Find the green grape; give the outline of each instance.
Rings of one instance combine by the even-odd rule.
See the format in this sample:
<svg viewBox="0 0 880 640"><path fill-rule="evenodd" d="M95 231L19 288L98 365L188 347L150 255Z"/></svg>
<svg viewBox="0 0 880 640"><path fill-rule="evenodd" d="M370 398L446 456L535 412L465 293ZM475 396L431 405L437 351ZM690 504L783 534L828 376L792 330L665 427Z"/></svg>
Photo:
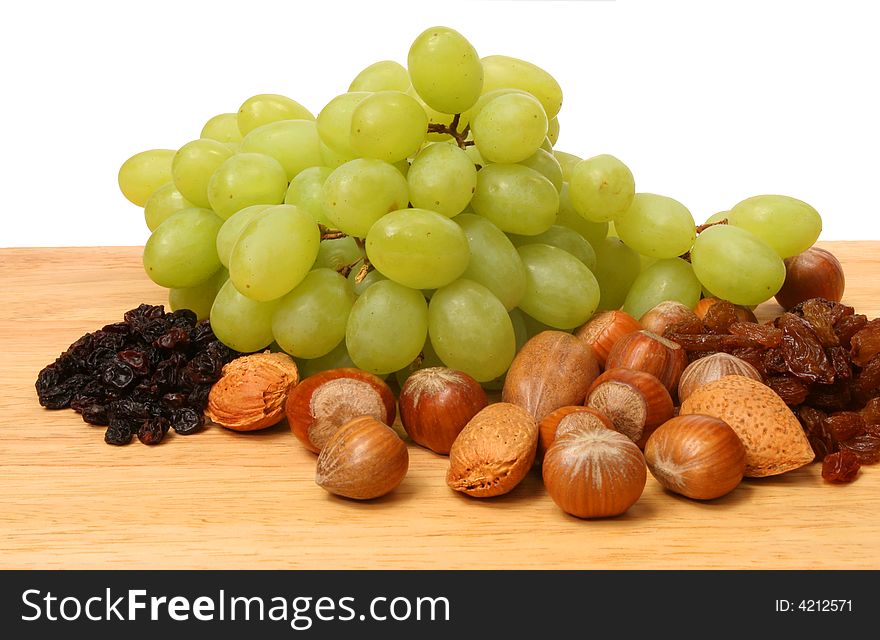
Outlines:
<svg viewBox="0 0 880 640"><path fill-rule="evenodd" d="M237 212L224 221L217 235L216 242L217 253L221 263L224 267L228 268L232 250L242 231L254 218L274 205L252 205Z"/></svg>
<svg viewBox="0 0 880 640"><path fill-rule="evenodd" d="M504 232L526 235L533 235L543 232L554 223L559 206L559 194L551 182L540 173L531 168L516 164L499 164L486 165L477 174L477 185L471 204L475 212L489 219Z"/></svg>
<svg viewBox="0 0 880 640"><path fill-rule="evenodd" d="M144 209L145 221L150 231L154 231L158 225L173 213L180 210L194 207L194 205L184 198L180 192L176 189L173 183L170 182L155 190L146 203Z"/></svg>
<svg viewBox="0 0 880 640"><path fill-rule="evenodd" d="M574 167L582 161L582 158L576 155L562 151L554 149L553 154L561 166L564 181L569 182L573 172Z"/></svg>
<svg viewBox="0 0 880 640"><path fill-rule="evenodd" d="M216 237L222 222L211 210L191 208L173 213L153 231L144 248L143 257L143 264L147 274L155 283L168 288L182 288L196 286L209 278L221 267L216 248Z"/></svg>
<svg viewBox="0 0 880 640"><path fill-rule="evenodd" d="M519 94L525 96L535 98L530 93L511 87L506 87L483 93L472 106L460 114L458 131L462 131L465 126L472 123L487 104L496 98L504 95L513 94Z"/></svg>
<svg viewBox="0 0 880 640"><path fill-rule="evenodd" d="M571 203L568 183L564 181L560 196L560 201L556 224L567 227L576 231L588 241L595 251L608 235L609 222L590 222L578 214Z"/></svg>
<svg viewBox="0 0 880 640"><path fill-rule="evenodd" d="M406 286L416 289L433 289L446 285L460 276L467 267L470 257L467 236L456 223L442 215L426 209L402 209L387 214L378 220L370 229L366 239L366 253L371 263L388 278Z"/></svg>
<svg viewBox="0 0 880 640"><path fill-rule="evenodd" d="M640 266L640 273L645 271L646 269L660 260L656 257L646 256L639 254Z"/></svg>
<svg viewBox="0 0 880 640"><path fill-rule="evenodd" d="M322 142L342 157L352 159L356 156L351 144L351 126L353 112L360 103L373 93L360 91L342 94L335 97L327 103L318 115L316 122L318 133Z"/></svg>
<svg viewBox="0 0 880 640"><path fill-rule="evenodd" d="M327 216L323 201L323 185L327 178L332 172L332 168L321 166L314 166L302 170L291 180L283 203L295 205L309 212L317 223L332 228L332 223Z"/></svg>
<svg viewBox="0 0 880 640"><path fill-rule="evenodd" d="M635 196L629 209L615 221L615 228L619 238L638 253L659 258L671 258L682 255L692 248L696 235L694 220L688 209L678 201L668 197L645 193L640 193Z"/></svg>
<svg viewBox="0 0 880 640"><path fill-rule="evenodd" d="M364 252L353 237L347 236L339 238L322 240L312 269L327 268L338 271L348 266L355 265L352 269L357 270L364 256Z"/></svg>
<svg viewBox="0 0 880 640"><path fill-rule="evenodd" d="M749 198L735 205L728 214L729 224L748 230L774 249L783 258L793 257L811 247L819 237L822 229L822 221L818 212L806 202L787 196L779 195L762 195Z"/></svg>
<svg viewBox="0 0 880 640"><path fill-rule="evenodd" d="M350 285L345 278L331 269L319 268L308 273L298 285L281 299L273 315L272 328L275 340L284 351L298 358L316 358L329 354L345 337L347 320L356 297Z"/></svg>
<svg viewBox="0 0 880 640"><path fill-rule="evenodd" d="M396 168L386 162L375 159L361 158L345 163L333 171L326 179L323 186L323 202L325 211L333 226L347 234L362 238L366 236L372 224L388 212L404 208L408 203L408 188L406 180Z"/></svg>
<svg viewBox="0 0 880 640"><path fill-rule="evenodd" d="M548 153L552 154L553 149L552 148L552 144L550 140L546 135L543 141L539 148L540 149L545 151Z"/></svg>
<svg viewBox="0 0 880 640"><path fill-rule="evenodd" d="M510 239L514 246L518 247L530 244L547 244L564 250L580 260L591 271L596 267L596 253L590 243L574 230L560 225L554 225L544 232L534 236L526 236L511 234Z"/></svg>
<svg viewBox="0 0 880 640"><path fill-rule="evenodd" d="M320 234L317 225L308 213L292 205L279 205L267 209L256 216L244 227L233 247L229 261L230 278L239 292L257 301L269 301L283 296L300 283L309 271L318 253L320 241Z"/></svg>
<svg viewBox="0 0 880 640"><path fill-rule="evenodd" d="M555 145L558 141L560 131L560 127L559 123L558 116L555 116L549 120L548 127L548 137L551 145Z"/></svg>
<svg viewBox="0 0 880 640"><path fill-rule="evenodd" d="M634 178L628 167L612 155L599 155L582 161L572 168L569 180L571 199L576 211L588 220L598 222L614 220L626 212L632 203L635 191Z"/></svg>
<svg viewBox="0 0 880 640"><path fill-rule="evenodd" d="M369 270L360 282L356 282L360 271L361 266L356 266L349 274L347 278L353 289L356 295L360 296L373 284L378 281L387 279L382 273L375 269Z"/></svg>
<svg viewBox="0 0 880 640"><path fill-rule="evenodd" d="M561 107L562 101L562 91L557 81L547 72L534 64L508 56L498 55L493 55L482 58L483 74L484 72L482 93L487 93L496 89L505 88L516 88L528 92L541 102L547 117L551 119L557 115Z"/></svg>
<svg viewBox="0 0 880 640"><path fill-rule="evenodd" d="M124 196L131 202L143 208L155 190L172 180L171 169L172 159L176 152L168 149L153 149L138 153L126 160L119 169L118 176L118 184Z"/></svg>
<svg viewBox="0 0 880 640"><path fill-rule="evenodd" d="M441 367L445 366L434 350L428 338L424 344L420 353L409 365L395 372L395 379L401 387L409 376L417 370L433 367Z"/></svg>
<svg viewBox="0 0 880 640"><path fill-rule="evenodd" d="M275 159L284 167L288 180L292 179L306 168L322 164L320 141L314 120L282 120L263 125L252 130L241 142L241 152L252 152L264 154Z"/></svg>
<svg viewBox="0 0 880 640"><path fill-rule="evenodd" d="M512 321L503 304L483 285L467 279L460 279L437 290L431 300L428 309L428 330L431 343L438 356L446 366L466 373L481 382L493 380L504 373L510 365L516 353L516 341Z"/></svg>
<svg viewBox="0 0 880 640"><path fill-rule="evenodd" d="M287 175L282 165L272 157L256 153L239 153L226 160L213 174L208 183L208 199L215 213L223 219L248 206L256 204L279 204L283 202L288 186Z"/></svg>
<svg viewBox="0 0 880 640"><path fill-rule="evenodd" d="M623 310L638 319L655 306L665 301L676 301L690 308L694 308L700 298L702 288L690 263L679 258L660 259L643 270L632 284L623 306Z"/></svg>
<svg viewBox="0 0 880 640"><path fill-rule="evenodd" d="M518 253L508 237L495 225L487 219L475 214L463 213L453 219L462 229L467 237L471 258L466 269L461 277L478 283L489 289L502 303L506 309L510 310L517 306L525 293L526 281L525 269Z"/></svg>
<svg viewBox="0 0 880 640"><path fill-rule="evenodd" d="M322 161L323 166L334 169L349 161L355 159L354 154L345 154L337 151L329 146L322 140L320 144Z"/></svg>
<svg viewBox="0 0 880 640"><path fill-rule="evenodd" d="M428 120L428 127L439 126L450 127L453 119L455 115L440 112L426 104L419 94L411 86L406 93L418 102L425 113ZM429 131L426 135L426 142L433 142L442 141L449 142L453 140L451 135L437 131ZM464 123L460 122L457 131L463 130Z"/></svg>
<svg viewBox="0 0 880 640"><path fill-rule="evenodd" d="M717 225L707 229L698 236L690 254L694 272L701 283L717 297L741 305L757 305L774 296L783 284L785 277L785 267L782 259L772 248L751 232L733 225Z"/></svg>
<svg viewBox="0 0 880 640"><path fill-rule="evenodd" d="M312 359L296 359L296 363L301 377L303 379L321 372L333 369L355 367L354 363L349 356L344 339L341 343L324 356Z"/></svg>
<svg viewBox="0 0 880 640"><path fill-rule="evenodd" d="M600 297L599 285L592 272L579 260L564 250L545 244L531 244L519 247L518 251L526 268L526 293L519 305L523 311L539 321L559 329L571 329L584 323L596 310Z"/></svg>
<svg viewBox="0 0 880 640"><path fill-rule="evenodd" d="M497 97L487 103L471 123L471 127L475 143L482 156L491 162L515 163L526 159L539 149L547 134L548 120L541 103L533 97L519 93L509 93Z"/></svg>
<svg viewBox="0 0 880 640"><path fill-rule="evenodd" d="M207 280L195 286L186 288L169 288L169 305L172 310L188 309L194 312L199 320L208 319L215 297L219 290L228 279L228 270L221 268Z"/></svg>
<svg viewBox="0 0 880 640"><path fill-rule="evenodd" d="M596 267L593 272L598 282L601 293L598 310L612 310L619 309L624 302L630 288L641 271L641 262L639 254L626 245L617 237L609 236L595 246L597 261Z"/></svg>
<svg viewBox="0 0 880 640"><path fill-rule="evenodd" d="M373 92L391 90L405 92L409 90L411 85L407 70L396 61L384 60L372 64L361 71L354 79L349 87L348 92Z"/></svg>
<svg viewBox="0 0 880 640"><path fill-rule="evenodd" d="M210 311L210 323L214 333L221 342L232 349L246 353L263 350L273 342L272 318L279 301L259 302L242 295L229 279L219 290Z"/></svg>
<svg viewBox="0 0 880 640"><path fill-rule="evenodd" d="M456 145L441 142L431 144L422 149L414 159L407 173L410 203L415 207L433 210L447 217L457 216L469 203L476 187L477 171L467 153Z"/></svg>
<svg viewBox="0 0 880 640"><path fill-rule="evenodd" d="M407 61L409 75L413 86L426 104L440 112L451 114L460 113L473 105L483 89L483 66L475 49L460 33L447 27L437 26L426 30L416 38L409 51Z"/></svg>
<svg viewBox="0 0 880 640"><path fill-rule="evenodd" d="M201 131L200 138L208 138L227 143L233 143L240 142L242 138L241 132L238 127L238 115L235 113L223 113L215 116L208 120Z"/></svg>
<svg viewBox="0 0 880 640"><path fill-rule="evenodd" d="M360 156L380 159L392 163L406 158L417 153L426 138L428 119L423 109L415 99L399 91L381 91L370 95L358 103L351 114L350 143L352 149Z"/></svg>
<svg viewBox="0 0 880 640"><path fill-rule="evenodd" d="M715 223L720 222L725 219L729 218L730 213L729 209L724 211L720 211L710 216L706 220L704 224L711 224Z"/></svg>
<svg viewBox="0 0 880 640"><path fill-rule="evenodd" d="M465 152L468 156L471 161L478 169L488 164L485 160L481 155L475 145L469 145L465 148Z"/></svg>
<svg viewBox="0 0 880 640"><path fill-rule="evenodd" d="M188 143L182 146L175 155L172 162L172 174L175 187L184 197L196 206L204 208L210 208L210 202L208 196L208 184L212 175L233 153L226 144L207 138L202 138Z"/></svg>
<svg viewBox="0 0 880 640"><path fill-rule="evenodd" d="M519 352L520 350L529 339L528 326L526 320L526 315L520 308L516 308L509 310L508 314L511 320L514 331L516 346L516 351Z"/></svg>
<svg viewBox="0 0 880 640"><path fill-rule="evenodd" d="M407 287L390 280L380 280L368 288L355 302L350 312L346 329L345 339L350 357L358 367L376 374L387 374L400 369L412 362L419 353L426 339L428 326L428 313L427 304L421 292Z"/></svg>
<svg viewBox="0 0 880 640"><path fill-rule="evenodd" d="M248 98L241 106L237 115L238 128L243 137L258 127L275 121L300 119L315 120L314 115L302 105L295 101L282 95L272 94L260 94Z"/></svg>
<svg viewBox="0 0 880 640"><path fill-rule="evenodd" d="M519 162L519 164L530 167L543 175L553 184L557 191L561 191L563 184L562 168L554 156L543 149L539 149L528 158Z"/></svg>

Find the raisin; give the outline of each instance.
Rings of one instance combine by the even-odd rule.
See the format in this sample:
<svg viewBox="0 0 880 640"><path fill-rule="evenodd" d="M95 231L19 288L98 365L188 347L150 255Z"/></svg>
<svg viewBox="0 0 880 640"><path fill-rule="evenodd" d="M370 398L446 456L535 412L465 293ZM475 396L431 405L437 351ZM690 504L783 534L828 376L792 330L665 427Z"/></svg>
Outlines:
<svg viewBox="0 0 880 640"><path fill-rule="evenodd" d="M833 483L849 483L855 480L858 474L861 465L856 455L848 450L842 450L838 452L829 454L823 458L822 472L822 476L825 481Z"/></svg>
<svg viewBox="0 0 880 640"><path fill-rule="evenodd" d="M789 371L782 351L781 349L768 349L764 354L762 369L769 375L773 373L785 373Z"/></svg>
<svg viewBox="0 0 880 640"><path fill-rule="evenodd" d="M829 305L827 300L815 298L804 301L798 307L799 315L808 323L815 333L823 346L827 348L839 346L840 342L834 330L834 323L839 315L833 307Z"/></svg>
<svg viewBox="0 0 880 640"><path fill-rule="evenodd" d="M130 366L117 359L106 364L101 371L101 379L104 384L109 387L114 387L118 389L124 389L130 386L135 380L135 372Z"/></svg>
<svg viewBox="0 0 880 640"><path fill-rule="evenodd" d="M765 350L755 347L733 348L730 353L755 367L762 375L762 376L766 378L767 374L764 363L764 358Z"/></svg>
<svg viewBox="0 0 880 640"><path fill-rule="evenodd" d="M187 405L187 394L180 392L171 392L163 395L162 401L165 406L171 409L178 409Z"/></svg>
<svg viewBox="0 0 880 640"><path fill-rule="evenodd" d="M781 350L789 372L805 381L829 384L834 383L834 371L816 334L807 322L795 314L785 313L776 320L777 327L783 330Z"/></svg>
<svg viewBox="0 0 880 640"><path fill-rule="evenodd" d="M824 425L831 435L839 442L845 441L865 433L866 429L866 423L863 417L857 412L844 411L832 414L825 418Z"/></svg>
<svg viewBox="0 0 880 640"><path fill-rule="evenodd" d="M854 389L857 395L861 400L863 404L867 402L867 400L880 394L880 356L876 356L859 372L854 385Z"/></svg>
<svg viewBox="0 0 880 640"><path fill-rule="evenodd" d="M763 325L754 323L740 322L736 322L731 325L729 329L731 334L748 338L756 344L755 347L774 348L781 346L783 333L781 330L771 325Z"/></svg>
<svg viewBox="0 0 880 640"><path fill-rule="evenodd" d="M834 371L835 380L850 380L852 377L852 364L850 359L849 352L845 347L839 346L827 348L826 353Z"/></svg>
<svg viewBox="0 0 880 640"><path fill-rule="evenodd" d="M799 405L805 401L809 393L809 389L799 380L790 374L781 374L768 377L767 384L785 403L791 406Z"/></svg>
<svg viewBox="0 0 880 640"><path fill-rule="evenodd" d="M839 382L830 385L820 384L811 385L809 394L805 402L809 405L819 408L826 411L842 411L851 408L853 404L853 396L851 388L849 384L845 382Z"/></svg>
<svg viewBox="0 0 880 640"><path fill-rule="evenodd" d="M114 445L123 445L127 444L132 440L133 434L132 430L127 425L110 425L105 432L104 439L106 443Z"/></svg>
<svg viewBox="0 0 880 640"><path fill-rule="evenodd" d="M145 375L149 373L150 369L148 358L145 352L133 349L121 351L116 355L120 361L126 364L138 375Z"/></svg>
<svg viewBox="0 0 880 640"><path fill-rule="evenodd" d="M839 340L840 345L850 349L852 337L867 324L867 318L862 313L843 317L834 324L834 330Z"/></svg>
<svg viewBox="0 0 880 640"><path fill-rule="evenodd" d="M822 411L810 406L802 406L797 412L797 416L802 426L817 459L822 460L826 455L835 451L837 447L833 438L826 428L825 423L826 414Z"/></svg>
<svg viewBox="0 0 880 640"><path fill-rule="evenodd" d="M666 328L664 332L664 337L667 337L671 334L677 333L694 335L703 333L703 325L701 320L693 314L677 322L673 323Z"/></svg>
<svg viewBox="0 0 880 640"><path fill-rule="evenodd" d="M867 425L880 425L880 397L874 397L869 400L860 412Z"/></svg>
<svg viewBox="0 0 880 640"><path fill-rule="evenodd" d="M179 309L165 314L165 320L173 327L179 327L188 330L194 329L198 321L197 316L194 312L188 309Z"/></svg>
<svg viewBox="0 0 880 640"><path fill-rule="evenodd" d="M92 403L83 407L81 413L83 421L89 424L104 426L109 425L108 409L108 405L99 403Z"/></svg>
<svg viewBox="0 0 880 640"><path fill-rule="evenodd" d="M191 336L191 340L200 350L206 347L210 343L216 341L216 337L207 319L199 322L194 328Z"/></svg>
<svg viewBox="0 0 880 640"><path fill-rule="evenodd" d="M178 435L189 435L200 430L204 424L204 416L202 412L187 407L174 412L172 419L172 427Z"/></svg>
<svg viewBox="0 0 880 640"><path fill-rule="evenodd" d="M82 390L90 380L87 375L77 373L61 381L57 381L53 384L49 383L46 376L42 379L42 387L38 377L38 398L41 405L48 409L54 410L68 408L73 400Z"/></svg>
<svg viewBox="0 0 880 640"><path fill-rule="evenodd" d="M854 364L861 367L866 366L876 355L880 354L880 317L869 322L851 338L851 357Z"/></svg>
<svg viewBox="0 0 880 640"><path fill-rule="evenodd" d="M710 306L703 319L703 324L707 333L724 334L729 333L729 327L738 320L735 307L729 302L722 300Z"/></svg>
<svg viewBox="0 0 880 640"><path fill-rule="evenodd" d="M688 334L677 333L668 335L668 338L679 344L688 352L717 352L723 349L725 336L721 335L707 334ZM718 302L709 309L719 304Z"/></svg>
<svg viewBox="0 0 880 640"><path fill-rule="evenodd" d="M187 397L187 404L195 410L202 411L206 408L211 386L209 383L204 385L197 385L190 393Z"/></svg>
<svg viewBox="0 0 880 640"><path fill-rule="evenodd" d="M190 340L190 336L186 329L176 326L172 326L168 331L155 340L153 344L158 348L171 350L178 349L182 349L188 346Z"/></svg>
<svg viewBox="0 0 880 640"><path fill-rule="evenodd" d="M139 441L144 444L151 445L159 444L163 439L170 427L170 423L168 419L161 417L144 420L137 432L137 436Z"/></svg>
<svg viewBox="0 0 880 640"><path fill-rule="evenodd" d="M872 433L865 433L839 443L840 449L847 449L853 452L858 458L860 463L864 465L871 465L880 462L880 437Z"/></svg>
<svg viewBox="0 0 880 640"><path fill-rule="evenodd" d="M189 382L193 384L202 384L215 382L220 378L225 361L219 357L206 350L193 357L185 366L184 375Z"/></svg>

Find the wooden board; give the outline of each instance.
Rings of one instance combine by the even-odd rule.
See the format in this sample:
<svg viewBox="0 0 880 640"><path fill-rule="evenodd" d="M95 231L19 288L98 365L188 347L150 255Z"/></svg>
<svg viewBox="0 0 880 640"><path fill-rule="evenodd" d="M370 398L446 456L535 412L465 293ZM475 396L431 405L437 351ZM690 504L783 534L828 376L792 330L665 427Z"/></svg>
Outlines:
<svg viewBox="0 0 880 640"><path fill-rule="evenodd" d="M143 275L138 247L119 248L0 249L0 280L3 290L0 329L0 568L789 568L880 568L880 467L867 467L854 484L840 487L824 484L817 464L779 477L747 481L724 499L702 504L667 494L650 477L642 499L622 517L600 521L581 521L562 513L544 491L537 468L512 494L491 500L475 500L454 493L445 486L446 459L411 444L411 471L393 495L365 504L334 498L313 484L315 456L303 449L283 424L260 433L236 434L215 426L194 437L171 436L160 447L104 445L101 428L87 426L73 411L46 411L38 405L33 385L37 372L82 334L121 318L122 312L142 302L165 303L165 293ZM880 244L868 242L823 243L841 258L849 281L845 301L872 317L880 315ZM769 305L760 310L764 318L779 309Z"/></svg>

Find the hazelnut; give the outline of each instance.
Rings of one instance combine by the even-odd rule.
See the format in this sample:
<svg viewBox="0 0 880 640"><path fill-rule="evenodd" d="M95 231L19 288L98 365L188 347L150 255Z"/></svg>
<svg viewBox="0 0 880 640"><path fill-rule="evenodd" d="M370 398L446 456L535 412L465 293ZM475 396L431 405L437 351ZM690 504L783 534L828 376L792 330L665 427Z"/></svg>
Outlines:
<svg viewBox="0 0 880 640"><path fill-rule="evenodd" d="M608 429L584 414L572 414L572 418L585 421L561 431L546 453L542 467L544 483L552 499L566 513L582 518L596 518L614 516L624 513L640 498L646 483L647 472L643 454L633 442L621 433Z"/></svg>
<svg viewBox="0 0 880 640"><path fill-rule="evenodd" d="M671 394L676 388L680 377L689 362L685 350L678 344L649 331L642 330L627 335L620 339L611 350L606 362L606 369L625 368L640 370L651 374L661 381Z"/></svg>
<svg viewBox="0 0 880 640"><path fill-rule="evenodd" d="M250 431L262 429L276 424L284 418L284 409L289 390L297 384L299 377L297 366L291 357L283 353L267 352L238 357L223 366L221 378L210 388L205 415L215 423L234 431Z"/></svg>
<svg viewBox="0 0 880 640"><path fill-rule="evenodd" d="M588 392L585 405L608 417L614 429L629 437L638 447L643 448L648 438L655 429L673 416L674 408L672 398L664 385L654 376L643 371L624 368L614 368L606 371L596 379Z"/></svg>
<svg viewBox="0 0 880 640"><path fill-rule="evenodd" d="M537 425L531 414L519 406L504 402L487 405L471 419L453 443L449 455L450 465L445 479L450 488L474 497L491 497L509 492L524 478L534 463L538 437Z"/></svg>
<svg viewBox="0 0 880 640"><path fill-rule="evenodd" d="M763 382L762 375L753 365L735 356L722 352L718 352L695 360L688 365L680 378L678 388L678 398L681 403L696 390L702 386L727 375L739 375L751 378L759 382Z"/></svg>
<svg viewBox="0 0 880 640"><path fill-rule="evenodd" d="M585 324L575 330L574 335L586 341L592 348L595 356L600 366L605 367L607 357L611 349L618 340L625 335L641 329L640 322L627 313L619 310L599 312Z"/></svg>
<svg viewBox="0 0 880 640"><path fill-rule="evenodd" d="M714 417L724 421L737 433L745 449L746 455L744 476L749 477L761 477L779 474L801 467L813 461L815 454L798 420L782 399L767 386L753 379L737 375L729 375L701 387L692 393L681 405L680 415L700 414Z"/></svg>
<svg viewBox="0 0 880 640"><path fill-rule="evenodd" d="M555 439L560 426L572 424L573 420L569 420L569 416L576 413L584 413L590 415L608 428L614 429L613 423L604 415L588 407L579 405L561 407L553 411L545 416L538 424L539 436L537 455L538 460L542 460L546 451Z"/></svg>
<svg viewBox="0 0 880 640"><path fill-rule="evenodd" d="M514 359L507 373L502 391L502 401L522 406L538 421L552 411L563 406L581 404L591 383L599 375L599 368L591 347L587 342L565 332L549 330L539 333L526 342Z"/></svg>
<svg viewBox="0 0 880 640"><path fill-rule="evenodd" d="M641 317L639 321L643 329L647 330L662 336L667 329L673 325L685 322L691 321L695 322L699 320L693 310L680 302L674 301L665 301L660 303L648 311Z"/></svg>
<svg viewBox="0 0 880 640"><path fill-rule="evenodd" d="M812 298L823 298L836 302L841 301L845 287L845 278L841 263L830 251L817 247L812 247L798 255L785 259L786 277L781 289L776 293L776 300L786 311L799 303Z"/></svg>
<svg viewBox="0 0 880 640"><path fill-rule="evenodd" d="M330 493L358 500L367 500L385 495L397 487L407 473L409 457L406 445L393 429L369 416L361 416L343 425L332 434L318 456L315 482Z"/></svg>
<svg viewBox="0 0 880 640"><path fill-rule="evenodd" d="M330 437L340 426L359 416L370 416L385 424L393 424L396 414L395 398L392 391L382 379L368 372L354 368L338 368L315 374L305 379L287 396L286 410L289 426L296 437L311 451L319 453Z"/></svg>
<svg viewBox="0 0 880 640"><path fill-rule="evenodd" d="M704 415L692 414L673 418L659 427L648 439L644 452L648 468L652 474L665 489L697 500L708 500L718 498L732 491L741 482L745 468L746 453L742 443L734 430L722 420Z"/></svg>
<svg viewBox="0 0 880 640"><path fill-rule="evenodd" d="M475 379L465 373L444 367L431 367L417 370L408 377L402 387L399 399L399 411L404 428L413 441L437 453L448 454L454 440L469 421L488 404L486 393Z"/></svg>

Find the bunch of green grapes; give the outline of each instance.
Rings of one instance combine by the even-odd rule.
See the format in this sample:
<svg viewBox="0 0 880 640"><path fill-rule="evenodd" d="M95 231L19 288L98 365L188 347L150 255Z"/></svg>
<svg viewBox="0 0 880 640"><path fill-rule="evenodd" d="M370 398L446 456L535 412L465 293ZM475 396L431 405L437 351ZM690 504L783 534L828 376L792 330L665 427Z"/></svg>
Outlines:
<svg viewBox="0 0 880 640"><path fill-rule="evenodd" d="M198 137L175 150L155 149L132 156L118 172L122 194L143 209L150 235L142 259L149 278L168 289L171 308L189 308L210 321L216 334L226 345L246 353L274 347L295 356L306 373L347 365L399 378L421 363L443 364L466 372L487 385L497 384L527 337L548 328L570 331L587 321L596 310L622 308L638 317L664 299L694 305L705 290L738 304L758 304L775 294L784 279L783 259L810 247L822 227L817 213L805 203L779 195L747 199L724 214L729 223L697 232L691 212L673 198L636 191L631 169L610 154L583 158L556 149L563 90L551 75L533 63L502 55L480 57L469 40L451 28L434 27L421 33L410 46L406 67L394 61L375 62L358 73L347 89L315 114L285 95L261 94L246 99L237 112L210 117Z"/></svg>

